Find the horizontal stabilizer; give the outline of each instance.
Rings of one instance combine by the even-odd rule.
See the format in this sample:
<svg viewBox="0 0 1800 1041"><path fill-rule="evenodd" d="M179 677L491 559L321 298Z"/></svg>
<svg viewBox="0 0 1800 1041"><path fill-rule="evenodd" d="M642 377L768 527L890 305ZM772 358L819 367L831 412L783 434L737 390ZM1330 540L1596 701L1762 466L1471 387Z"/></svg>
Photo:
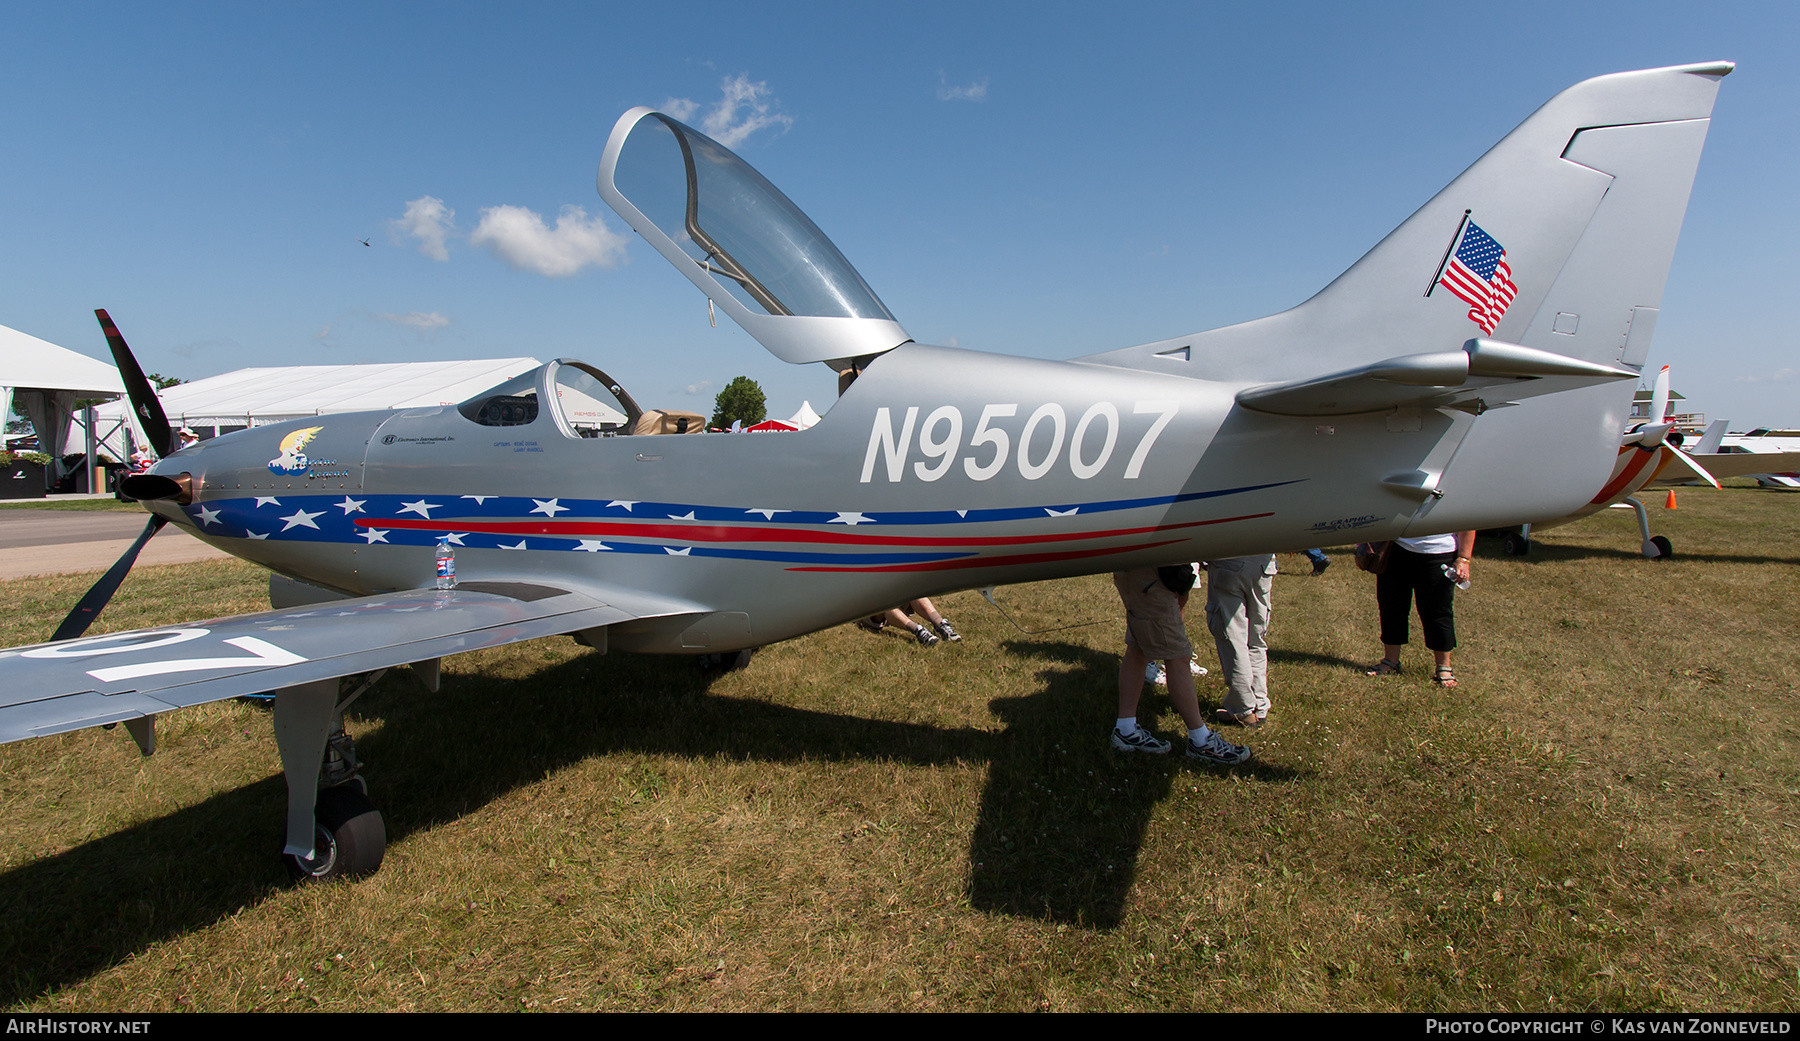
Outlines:
<svg viewBox="0 0 1800 1041"><path fill-rule="evenodd" d="M1635 377L1635 372L1500 341L1479 338L1466 341L1462 350L1406 355L1319 377L1251 387L1237 393L1237 403L1255 411L1294 416L1332 416L1381 411L1398 407L1456 407L1481 411L1516 399Z"/></svg>

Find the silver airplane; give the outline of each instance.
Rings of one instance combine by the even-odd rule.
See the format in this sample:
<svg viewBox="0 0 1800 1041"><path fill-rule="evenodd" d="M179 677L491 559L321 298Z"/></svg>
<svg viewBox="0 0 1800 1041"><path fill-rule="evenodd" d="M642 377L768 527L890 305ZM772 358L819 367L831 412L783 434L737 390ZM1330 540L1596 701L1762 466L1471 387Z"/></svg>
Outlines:
<svg viewBox="0 0 1800 1041"><path fill-rule="evenodd" d="M378 671L408 663L432 687L443 655L563 633L600 650L719 656L741 665L750 651L928 594L1320 544L1513 525L1577 511L1611 473L1650 340L1725 61L1598 77L1555 96L1322 291L1297 307L1256 321L1060 362L917 344L821 230L728 148L658 111L632 109L613 128L597 175L601 197L728 316L788 363L828 363L848 386L817 426L772 438L679 432L680 421L645 411L598 367L558 359L459 405L331 416L245 430L172 452L157 400L104 312L100 319L161 460L125 488L152 512L140 544L167 522L270 570L272 611L81 639L136 557L135 546L89 593L50 643L0 652L0 741L123 722L148 755L160 712L270 690L277 744L289 791L284 854L296 878L361 874L378 868L386 839L341 721L344 708Z"/></svg>

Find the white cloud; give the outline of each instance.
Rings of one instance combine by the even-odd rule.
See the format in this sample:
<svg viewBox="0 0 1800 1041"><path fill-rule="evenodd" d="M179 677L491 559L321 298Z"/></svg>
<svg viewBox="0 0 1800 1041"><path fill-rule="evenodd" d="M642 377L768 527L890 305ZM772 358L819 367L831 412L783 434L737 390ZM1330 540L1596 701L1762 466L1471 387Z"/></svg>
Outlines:
<svg viewBox="0 0 1800 1041"><path fill-rule="evenodd" d="M451 324L451 319L439 312L422 313L417 311L402 313L376 313L371 316L377 320L407 326L422 332L445 327Z"/></svg>
<svg viewBox="0 0 1800 1041"><path fill-rule="evenodd" d="M938 99L947 101L956 100L979 101L985 100L990 80L985 78L964 86L951 86L944 75L940 71L940 87L938 91Z"/></svg>
<svg viewBox="0 0 1800 1041"><path fill-rule="evenodd" d="M786 127L792 125L793 118L774 110L779 105L765 81L752 81L742 74L722 80L720 101L705 109L698 128L727 147L735 147L757 131L772 126ZM688 98L670 98L663 103L661 110L679 120L689 122L703 109L700 104Z"/></svg>
<svg viewBox="0 0 1800 1041"><path fill-rule="evenodd" d="M686 385L685 393L691 396L698 395L704 395L710 392L714 385L713 381L707 380L703 380Z"/></svg>
<svg viewBox="0 0 1800 1041"><path fill-rule="evenodd" d="M589 218L583 207L568 205L562 207L554 229L547 227L541 215L523 207L503 205L483 209L480 222L470 237L470 244L487 249L517 270L530 271L550 277L567 277L590 265L614 268L624 260L625 237L609 228L600 216Z"/></svg>
<svg viewBox="0 0 1800 1041"><path fill-rule="evenodd" d="M1800 375L1800 371L1790 367L1784 367L1767 375L1757 376L1742 376L1734 377L1734 382L1743 383L1785 383L1793 380Z"/></svg>
<svg viewBox="0 0 1800 1041"><path fill-rule="evenodd" d="M405 238L417 239L419 251L428 257L440 261L448 261L446 238L454 229L454 210L448 208L442 200L432 196L426 195L408 202L403 217L386 222L396 243Z"/></svg>

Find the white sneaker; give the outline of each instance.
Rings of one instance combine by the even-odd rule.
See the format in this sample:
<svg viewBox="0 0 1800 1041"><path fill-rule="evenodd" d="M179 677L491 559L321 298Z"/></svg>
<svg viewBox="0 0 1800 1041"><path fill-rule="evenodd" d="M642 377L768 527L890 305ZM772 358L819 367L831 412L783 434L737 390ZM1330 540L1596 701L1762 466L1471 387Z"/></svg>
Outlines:
<svg viewBox="0 0 1800 1041"><path fill-rule="evenodd" d="M1190 738L1186 744L1185 754L1186 758L1216 765L1237 765L1249 760L1253 754L1250 748L1230 743L1214 732L1209 732L1204 742L1196 742Z"/></svg>
<svg viewBox="0 0 1800 1041"><path fill-rule="evenodd" d="M1145 677L1146 682L1160 686L1166 686L1166 672L1164 664L1153 661L1146 664ZM1207 675L1209 671L1195 660L1190 660L1190 670L1193 676L1198 677Z"/></svg>
<svg viewBox="0 0 1800 1041"><path fill-rule="evenodd" d="M1115 750L1127 752L1142 752L1154 754L1166 754L1172 747L1170 742L1158 738L1149 731L1140 727L1128 735L1115 728L1112 734L1111 743Z"/></svg>

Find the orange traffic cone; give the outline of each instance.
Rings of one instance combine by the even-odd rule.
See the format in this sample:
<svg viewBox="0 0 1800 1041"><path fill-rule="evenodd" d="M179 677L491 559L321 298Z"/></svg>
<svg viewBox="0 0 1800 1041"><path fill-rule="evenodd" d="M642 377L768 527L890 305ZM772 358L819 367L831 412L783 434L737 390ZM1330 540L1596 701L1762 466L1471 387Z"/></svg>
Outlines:
<svg viewBox="0 0 1800 1041"><path fill-rule="evenodd" d="M1676 492L1671 488L1668 493L1665 508L1669 510L1673 510L1677 509Z"/></svg>

